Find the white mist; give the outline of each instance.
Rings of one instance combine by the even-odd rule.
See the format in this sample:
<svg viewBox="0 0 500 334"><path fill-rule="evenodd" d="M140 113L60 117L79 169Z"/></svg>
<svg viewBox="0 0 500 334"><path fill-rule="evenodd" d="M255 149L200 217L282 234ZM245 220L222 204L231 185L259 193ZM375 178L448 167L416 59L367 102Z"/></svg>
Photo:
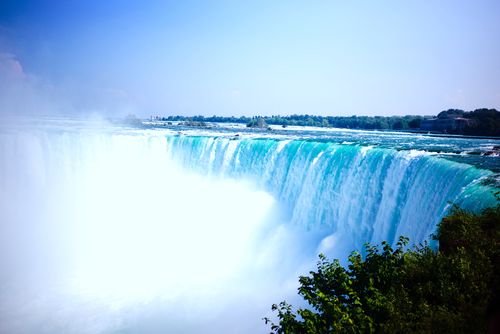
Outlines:
<svg viewBox="0 0 500 334"><path fill-rule="evenodd" d="M169 160L164 134L116 130L112 128L71 128L58 127L50 129L24 129L2 132L0 143L1 164L0 168L1 274L0 332L33 333L103 333L119 331L142 332L253 332L266 329L261 318L267 314L271 304L284 298L284 294L294 293L296 275L286 276L290 260L282 260L284 248L290 249L294 234L274 223L276 202L271 195L242 180L209 178L186 172Z"/></svg>

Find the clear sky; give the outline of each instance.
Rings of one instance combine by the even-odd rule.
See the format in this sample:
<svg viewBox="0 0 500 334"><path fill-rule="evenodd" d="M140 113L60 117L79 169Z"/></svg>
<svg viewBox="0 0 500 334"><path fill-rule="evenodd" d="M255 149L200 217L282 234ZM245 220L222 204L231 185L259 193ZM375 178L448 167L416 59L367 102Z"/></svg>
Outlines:
<svg viewBox="0 0 500 334"><path fill-rule="evenodd" d="M64 112L100 112L111 115L134 114L143 116L180 114L185 115L269 115L274 114L365 115L433 114L448 108L474 109L481 107L500 108L500 0L403 0L384 1L362 0L210 1L46 0L1 0L0 5L0 108L14 112L57 109Z"/></svg>

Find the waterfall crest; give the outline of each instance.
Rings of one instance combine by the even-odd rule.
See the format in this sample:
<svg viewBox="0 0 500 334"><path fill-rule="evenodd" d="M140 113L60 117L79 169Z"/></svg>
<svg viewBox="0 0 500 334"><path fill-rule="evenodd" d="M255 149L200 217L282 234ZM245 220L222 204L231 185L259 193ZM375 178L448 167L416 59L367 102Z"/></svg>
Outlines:
<svg viewBox="0 0 500 334"><path fill-rule="evenodd" d="M206 175L249 179L275 196L284 206L290 223L312 229L321 228L353 238L358 246L366 242L394 241L401 235L407 236L414 242L419 243L429 239L437 224L449 208L451 203L475 210L493 202L490 190L480 184L480 180L490 175L489 171L435 157L419 150L399 151L389 149L301 140L247 139L235 140L221 137L169 136L167 140L169 153L174 161L178 161L185 167Z"/></svg>

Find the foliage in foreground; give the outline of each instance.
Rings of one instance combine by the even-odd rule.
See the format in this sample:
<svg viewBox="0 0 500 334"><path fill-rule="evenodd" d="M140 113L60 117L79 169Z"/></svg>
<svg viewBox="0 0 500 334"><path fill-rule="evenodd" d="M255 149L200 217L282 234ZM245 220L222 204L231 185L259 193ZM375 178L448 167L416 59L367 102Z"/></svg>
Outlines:
<svg viewBox="0 0 500 334"><path fill-rule="evenodd" d="M350 255L348 268L342 267L338 260L328 261L324 255L320 255L317 271L312 271L309 276L300 277L299 294L310 304L309 308L294 309L285 302L272 306L279 320L276 325L266 318L266 323L270 323L272 332L277 333L486 333L492 311L497 312L500 281L500 203L497 207L485 209L478 215L456 208L440 224L434 238L439 241L439 249L435 251L427 246L404 250L409 239L401 237L394 250L386 241L379 247L366 245L366 257L356 252Z"/></svg>

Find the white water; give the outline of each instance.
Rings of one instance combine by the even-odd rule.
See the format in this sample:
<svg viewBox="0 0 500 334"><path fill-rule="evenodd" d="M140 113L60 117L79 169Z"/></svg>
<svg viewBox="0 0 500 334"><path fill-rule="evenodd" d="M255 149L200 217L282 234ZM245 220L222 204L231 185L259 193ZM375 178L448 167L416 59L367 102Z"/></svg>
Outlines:
<svg viewBox="0 0 500 334"><path fill-rule="evenodd" d="M470 167L412 153L288 141L259 140L239 141L209 137L174 137L158 131L141 131L106 128L48 127L0 131L0 333L85 333L230 332L253 333L267 330L261 318L269 314L270 305L285 298L294 301L297 275L307 273L320 250L341 257L364 242L396 237L402 231L418 241L425 240L451 200L480 199L474 184L487 173Z"/></svg>

